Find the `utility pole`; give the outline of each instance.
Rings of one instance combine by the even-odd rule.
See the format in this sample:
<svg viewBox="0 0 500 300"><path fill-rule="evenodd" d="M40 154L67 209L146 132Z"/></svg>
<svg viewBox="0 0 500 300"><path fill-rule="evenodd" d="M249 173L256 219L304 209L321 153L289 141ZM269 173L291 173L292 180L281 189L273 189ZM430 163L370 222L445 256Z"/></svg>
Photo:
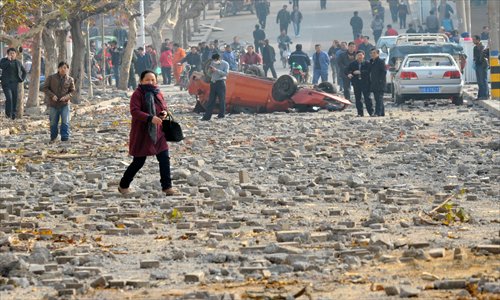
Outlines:
<svg viewBox="0 0 500 300"><path fill-rule="evenodd" d="M140 12L141 16L140 21L141 42L141 46L144 47L145 47L146 43L145 38L145 15L144 4L144 0L141 0L140 3Z"/></svg>
<svg viewBox="0 0 500 300"><path fill-rule="evenodd" d="M500 65L499 61L500 31L500 19L500 2L497 0L488 0L488 12L490 32L490 37L489 41L488 46L490 50L490 64L491 86L491 98L493 99L500 100Z"/></svg>
<svg viewBox="0 0 500 300"><path fill-rule="evenodd" d="M106 91L107 78L106 61L106 51L104 33L104 14L101 14L101 40L102 46L101 44L102 51L102 55L101 60L102 58L102 66L103 82L102 86L103 88L103 95Z"/></svg>
<svg viewBox="0 0 500 300"><path fill-rule="evenodd" d="M469 21L467 18L466 11L466 6L465 1L467 0L457 0L456 3L457 13L459 20L458 29L460 34L461 33L467 31L467 25Z"/></svg>
<svg viewBox="0 0 500 300"><path fill-rule="evenodd" d="M471 24L471 5L470 0L464 0L465 2L465 14L467 21L466 26L466 30L472 38L472 36L473 36Z"/></svg>

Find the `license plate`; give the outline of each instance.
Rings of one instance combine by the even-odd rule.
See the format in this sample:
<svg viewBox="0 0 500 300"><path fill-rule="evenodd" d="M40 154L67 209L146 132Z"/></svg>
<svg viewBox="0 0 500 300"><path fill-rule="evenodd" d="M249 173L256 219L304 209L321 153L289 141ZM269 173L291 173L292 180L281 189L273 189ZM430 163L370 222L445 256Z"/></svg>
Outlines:
<svg viewBox="0 0 500 300"><path fill-rule="evenodd" d="M433 87L420 87L420 92L425 93L439 93L440 91L440 87L436 86L431 86Z"/></svg>

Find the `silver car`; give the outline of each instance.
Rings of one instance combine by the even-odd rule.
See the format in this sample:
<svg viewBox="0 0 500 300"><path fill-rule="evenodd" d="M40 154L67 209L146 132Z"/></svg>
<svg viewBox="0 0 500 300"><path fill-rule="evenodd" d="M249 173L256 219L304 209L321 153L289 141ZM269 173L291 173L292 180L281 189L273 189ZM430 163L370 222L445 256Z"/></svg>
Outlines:
<svg viewBox="0 0 500 300"><path fill-rule="evenodd" d="M405 100L412 99L438 99L450 98L454 104L459 105L463 104L463 91L464 81L458 65L455 60L451 55L443 53L430 53L428 54L411 54L406 56L400 67L396 72L393 79L394 89L394 96L396 103L404 103Z"/></svg>

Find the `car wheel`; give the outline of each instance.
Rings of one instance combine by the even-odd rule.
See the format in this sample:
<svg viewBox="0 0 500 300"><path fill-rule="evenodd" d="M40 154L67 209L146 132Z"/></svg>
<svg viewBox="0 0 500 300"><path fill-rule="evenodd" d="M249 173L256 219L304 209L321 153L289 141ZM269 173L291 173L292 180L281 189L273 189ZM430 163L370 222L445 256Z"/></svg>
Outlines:
<svg viewBox="0 0 500 300"><path fill-rule="evenodd" d="M399 94L395 94L395 100L396 104L404 104L405 100L405 97Z"/></svg>
<svg viewBox="0 0 500 300"><path fill-rule="evenodd" d="M452 99L452 103L458 106L463 105L463 96L459 95L460 96L453 96Z"/></svg>
<svg viewBox="0 0 500 300"><path fill-rule="evenodd" d="M298 86L297 80L293 77L289 75L281 75L276 81L273 85L272 88L272 97L277 101L283 101L290 98L293 94L294 95L297 90L297 86Z"/></svg>
<svg viewBox="0 0 500 300"><path fill-rule="evenodd" d="M338 92L337 91L333 84L329 82L323 82L318 85L318 89L326 93L334 94Z"/></svg>
<svg viewBox="0 0 500 300"><path fill-rule="evenodd" d="M255 65L251 65L246 69L245 73L248 74L257 76L262 77L264 76L263 71L259 66Z"/></svg>

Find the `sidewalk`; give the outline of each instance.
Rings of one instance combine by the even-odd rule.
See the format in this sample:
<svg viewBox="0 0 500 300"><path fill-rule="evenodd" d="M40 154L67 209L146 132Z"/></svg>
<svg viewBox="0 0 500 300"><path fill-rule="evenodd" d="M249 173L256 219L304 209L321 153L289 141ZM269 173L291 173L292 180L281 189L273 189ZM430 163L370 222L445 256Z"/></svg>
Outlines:
<svg viewBox="0 0 500 300"><path fill-rule="evenodd" d="M466 100L470 103L476 104L486 109L495 116L495 117L500 118L500 101L491 99L487 100L480 100L478 101L474 99L476 99L477 91L477 85L467 85L464 89L464 100Z"/></svg>

